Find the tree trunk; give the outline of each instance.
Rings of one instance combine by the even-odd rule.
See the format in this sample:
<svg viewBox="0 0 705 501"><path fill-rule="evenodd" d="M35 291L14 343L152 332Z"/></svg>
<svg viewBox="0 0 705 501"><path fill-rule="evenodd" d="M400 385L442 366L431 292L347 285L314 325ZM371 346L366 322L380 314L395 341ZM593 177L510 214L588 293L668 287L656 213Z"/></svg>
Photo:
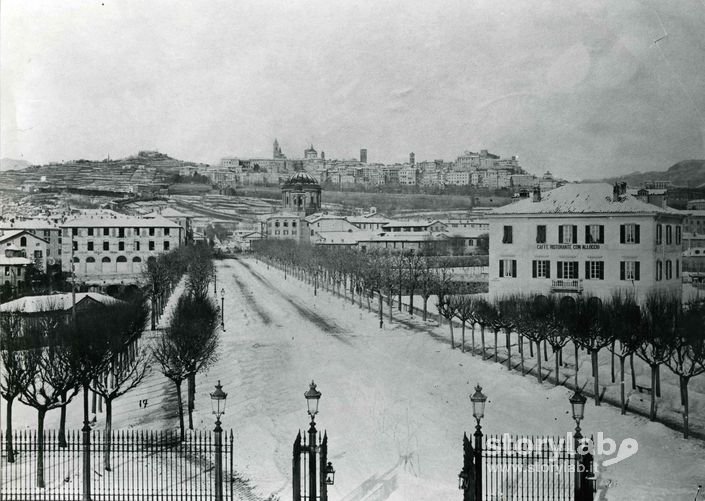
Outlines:
<svg viewBox="0 0 705 501"><path fill-rule="evenodd" d="M96 394L95 392L91 392L91 413L95 415L97 408L96 410L97 399Z"/></svg>
<svg viewBox="0 0 705 501"><path fill-rule="evenodd" d="M187 378L187 400L188 422L188 426L189 430L193 430L193 410L194 406L193 402L193 398L195 383L195 374L190 374Z"/></svg>
<svg viewBox="0 0 705 501"><path fill-rule="evenodd" d="M505 331L506 340L507 358L507 368L510 372L512 369L512 365L511 360L512 356L511 347L511 332L508 328Z"/></svg>
<svg viewBox="0 0 705 501"><path fill-rule="evenodd" d="M632 384L632 390L636 390L636 379L634 367L634 356L632 352L629 356L630 356L630 368Z"/></svg>
<svg viewBox="0 0 705 501"><path fill-rule="evenodd" d="M689 377L685 376L680 376L680 384L681 396L683 407L683 423L684 427L683 431L685 440L689 438L689 414L688 393L688 389Z"/></svg>
<svg viewBox="0 0 705 501"><path fill-rule="evenodd" d="M380 291L378 294L378 304L379 324L379 328L382 329L383 327L383 301L382 294Z"/></svg>
<svg viewBox="0 0 705 501"><path fill-rule="evenodd" d="M656 395L655 388L657 376L657 370L658 366L652 363L651 368L651 400L650 415L649 417L652 422L656 419Z"/></svg>
<svg viewBox="0 0 705 501"><path fill-rule="evenodd" d="M560 368L559 361L559 349L555 348L554 349L555 373L555 386L559 386L559 366Z"/></svg>
<svg viewBox="0 0 705 501"><path fill-rule="evenodd" d="M66 435L65 431L66 425L66 392L61 393L61 401L65 404L60 407L60 419L59 430L58 443L59 447L63 448L67 447Z"/></svg>
<svg viewBox="0 0 705 501"><path fill-rule="evenodd" d="M542 385L542 371L541 350L540 341L536 341L537 369L537 379L540 385L541 383Z"/></svg>
<svg viewBox="0 0 705 501"><path fill-rule="evenodd" d="M599 378L598 363L598 350L592 349L590 355L591 353L592 368L594 380L594 385L595 405L600 406Z"/></svg>
<svg viewBox="0 0 705 501"><path fill-rule="evenodd" d="M471 324L471 346L472 354L474 357L475 353L475 324L473 321Z"/></svg>
<svg viewBox="0 0 705 501"><path fill-rule="evenodd" d="M542 344L543 344L544 360L546 362L548 362L547 345L548 344L546 340L544 340Z"/></svg>
<svg viewBox="0 0 705 501"><path fill-rule="evenodd" d="M184 414L182 400L181 390L182 380L174 381L176 389L177 399L177 405L179 418L180 432L180 441L184 441L185 437Z"/></svg>
<svg viewBox="0 0 705 501"><path fill-rule="evenodd" d="M498 352L497 354L498 348L498 331L495 327L494 332L494 361L497 362L498 360Z"/></svg>
<svg viewBox="0 0 705 501"><path fill-rule="evenodd" d="M655 389L656 395L659 399L661 397L661 393L660 380L661 382L660 375L660 366L657 366L656 377L656 384Z"/></svg>
<svg viewBox="0 0 705 501"><path fill-rule="evenodd" d="M524 340L523 336L519 335L518 338L519 342L520 362L522 377L525 373L525 367L524 346Z"/></svg>
<svg viewBox="0 0 705 501"><path fill-rule="evenodd" d="M389 320L390 324L392 323L393 319L393 299L392 292L391 289L388 298L389 316Z"/></svg>
<svg viewBox="0 0 705 501"><path fill-rule="evenodd" d="M104 433L104 463L106 471L111 471L111 453L112 431L112 399L106 398L105 404L106 412L106 419Z"/></svg>
<svg viewBox="0 0 705 501"><path fill-rule="evenodd" d="M620 364L620 394L621 414L624 415L626 414L626 410L625 387L625 360L626 356L619 356Z"/></svg>
<svg viewBox="0 0 705 501"><path fill-rule="evenodd" d="M402 312L402 288L401 283L399 287L398 298L398 311Z"/></svg>
<svg viewBox="0 0 705 501"><path fill-rule="evenodd" d="M424 296L423 307L423 320L424 322L427 321L427 307L428 297L426 296Z"/></svg>
<svg viewBox="0 0 705 501"><path fill-rule="evenodd" d="M614 354L615 346L615 341L613 340L611 344L611 351L610 349L611 357L611 382L615 384L615 352Z"/></svg>
<svg viewBox="0 0 705 501"><path fill-rule="evenodd" d="M481 334L481 352L482 360L485 360L485 327L482 323L480 326Z"/></svg>
<svg viewBox="0 0 705 501"><path fill-rule="evenodd" d="M44 475L44 423L46 410L42 409L37 409L38 415L37 445L37 470L36 477L37 487L41 488L45 488Z"/></svg>
<svg viewBox="0 0 705 501"><path fill-rule="evenodd" d="M461 352L464 353L465 351L465 331L466 325L465 327L465 322L463 319L461 329Z"/></svg>
<svg viewBox="0 0 705 501"><path fill-rule="evenodd" d="M8 463L14 463L13 435L12 420L12 407L14 396L7 399L6 406L6 418L7 422L6 439L6 454Z"/></svg>
<svg viewBox="0 0 705 501"><path fill-rule="evenodd" d="M454 335L453 324L452 319L448 319L449 326L450 332L451 348L454 349L455 349L454 342Z"/></svg>
<svg viewBox="0 0 705 501"><path fill-rule="evenodd" d="M533 344L530 340L529 344L530 352L530 358L533 358L534 354L533 349ZM540 349L539 352L540 354Z"/></svg>

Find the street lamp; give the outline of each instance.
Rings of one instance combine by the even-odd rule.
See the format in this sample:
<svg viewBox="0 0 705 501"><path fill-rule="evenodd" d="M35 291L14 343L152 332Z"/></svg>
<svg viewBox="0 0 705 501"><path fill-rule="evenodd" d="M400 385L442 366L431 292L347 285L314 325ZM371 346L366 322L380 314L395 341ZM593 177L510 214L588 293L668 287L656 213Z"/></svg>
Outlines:
<svg viewBox="0 0 705 501"><path fill-rule="evenodd" d="M215 269L213 271L214 289L214 295L217 295L217 275Z"/></svg>
<svg viewBox="0 0 705 501"><path fill-rule="evenodd" d="M309 499L315 500L317 487L316 477L317 455L317 447L316 443L317 431L315 425L315 416L318 412L318 406L321 394L316 388L316 383L312 380L309 388L304 394L307 403L308 413L311 418L310 426L308 431L309 461Z"/></svg>
<svg viewBox="0 0 705 501"><path fill-rule="evenodd" d="M210 395L213 412L216 416L215 429L214 428L215 436L215 497L216 501L223 501L223 486L222 463L222 431L220 418L225 412L227 393L223 392L219 379L214 391Z"/></svg>
<svg viewBox="0 0 705 501"><path fill-rule="evenodd" d="M310 387L308 391L306 391L304 395L307 401L308 413L311 417L313 424L315 416L318 412L318 406L319 400L322 394L316 388L316 383L312 380Z"/></svg>
<svg viewBox="0 0 705 501"><path fill-rule="evenodd" d="M481 421L484 416L485 404L488 397L482 393L482 387L477 383L474 394L470 396L473 409L473 416L476 420L476 429L474 435L474 449L472 453L474 457L471 462L469 455L471 450L466 436L464 438L464 453L465 457L463 469L459 475L459 487L465 492L464 499L482 499L482 443L483 435L481 429ZM470 492L471 466L475 467L473 472L474 479L474 498Z"/></svg>
<svg viewBox="0 0 705 501"><path fill-rule="evenodd" d="M480 428L480 422L484 415L484 409L487 396L482 393L482 387L478 384L475 389L475 393L470 397L473 407L473 415L477 422L477 430L481 429Z"/></svg>
<svg viewBox="0 0 705 501"><path fill-rule="evenodd" d="M328 462L327 465L326 470L326 474L325 483L328 485L334 485L335 471L333 467L331 462Z"/></svg>
<svg viewBox="0 0 705 501"><path fill-rule="evenodd" d="M224 316L224 304L225 290L223 287L221 290L221 327L223 331L225 331Z"/></svg>
<svg viewBox="0 0 705 501"><path fill-rule="evenodd" d="M576 391L569 399L572 409L572 414L576 424L576 428L574 438L574 446L576 462L580 463L580 447L582 439L580 423L584 416L584 410L586 399L582 394L579 387L576 387ZM583 476L580 471L580 467L575 469L574 488L574 498L577 500L585 499L583 492Z"/></svg>

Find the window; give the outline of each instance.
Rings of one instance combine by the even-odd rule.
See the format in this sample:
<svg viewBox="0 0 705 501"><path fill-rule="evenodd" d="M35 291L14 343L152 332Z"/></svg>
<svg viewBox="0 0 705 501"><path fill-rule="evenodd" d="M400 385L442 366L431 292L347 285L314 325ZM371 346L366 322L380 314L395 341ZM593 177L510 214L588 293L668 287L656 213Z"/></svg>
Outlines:
<svg viewBox="0 0 705 501"><path fill-rule="evenodd" d="M72 250L74 251L78 251L78 243L76 241L72 241Z"/></svg>
<svg viewBox="0 0 705 501"><path fill-rule="evenodd" d="M511 244L513 241L513 227L511 226L506 226L506 224L503 228L503 238L502 243L506 243Z"/></svg>
<svg viewBox="0 0 705 501"><path fill-rule="evenodd" d="M656 275L655 280L658 281L662 280L663 272L663 268L662 261L657 259L656 264Z"/></svg>
<svg viewBox="0 0 705 501"><path fill-rule="evenodd" d="M92 241L88 241L87 244L87 250L89 251L93 251L94 249L94 242Z"/></svg>
<svg viewBox="0 0 705 501"><path fill-rule="evenodd" d="M103 250L105 251L109 251L109 242L105 241L103 243Z"/></svg>
<svg viewBox="0 0 705 501"><path fill-rule="evenodd" d="M280 227L280 225L279 221L276 221L275 223L275 227L278 228Z"/></svg>
<svg viewBox="0 0 705 501"><path fill-rule="evenodd" d="M77 236L78 234L78 228L72 228L72 236Z"/></svg>
<svg viewBox="0 0 705 501"><path fill-rule="evenodd" d="M280 233L280 230L275 230L274 234L277 235L281 234Z"/></svg>
<svg viewBox="0 0 705 501"><path fill-rule="evenodd" d="M592 280L604 280L604 261L585 261L585 279Z"/></svg>
<svg viewBox="0 0 705 501"><path fill-rule="evenodd" d="M289 231L288 233L288 230L283 230L283 235L288 235Z"/></svg>
<svg viewBox="0 0 705 501"><path fill-rule="evenodd" d="M170 247L170 242L168 241L164 241L163 246L164 251L169 251Z"/></svg>
<svg viewBox="0 0 705 501"><path fill-rule="evenodd" d="M624 224L620 226L620 243L625 244L640 244L640 225L636 224Z"/></svg>
<svg viewBox="0 0 705 501"><path fill-rule="evenodd" d="M604 244L604 225L586 225L585 230L585 244Z"/></svg>
<svg viewBox="0 0 705 501"><path fill-rule="evenodd" d="M125 245L123 241L119 241L121 242L118 242L118 250L120 251L124 251L125 247Z"/></svg>
<svg viewBox="0 0 705 501"><path fill-rule="evenodd" d="M109 228L103 228L103 236L109 236Z"/></svg>
<svg viewBox="0 0 705 501"><path fill-rule="evenodd" d="M20 239L20 246L22 247L26 247L27 245L27 238L24 236L23 235Z"/></svg>
<svg viewBox="0 0 705 501"><path fill-rule="evenodd" d="M640 280L640 261L620 261L620 280L625 280L636 281Z"/></svg>
<svg viewBox="0 0 705 501"><path fill-rule="evenodd" d="M579 279L578 265L579 263L576 261L557 261L557 279Z"/></svg>
<svg viewBox="0 0 705 501"><path fill-rule="evenodd" d="M119 228L118 231L118 238L124 238L125 236L125 229L123 228Z"/></svg>
<svg viewBox="0 0 705 501"><path fill-rule="evenodd" d="M671 245L672 243L672 226L670 225L666 225L666 243L667 245Z"/></svg>
<svg viewBox="0 0 705 501"><path fill-rule="evenodd" d="M550 278L550 261L546 260L532 260L532 278Z"/></svg>
<svg viewBox="0 0 705 501"><path fill-rule="evenodd" d="M680 277L680 263L678 259L675 262L675 277L678 278Z"/></svg>
<svg viewBox="0 0 705 501"><path fill-rule="evenodd" d="M286 221L283 222L283 227L288 227L288 222Z"/></svg>
<svg viewBox="0 0 705 501"><path fill-rule="evenodd" d="M577 243L577 226L573 225L560 225L559 228L559 244L568 244Z"/></svg>
<svg viewBox="0 0 705 501"><path fill-rule="evenodd" d="M151 227L150 229L149 227L149 236L154 236L155 234L155 228Z"/></svg>
<svg viewBox="0 0 705 501"><path fill-rule="evenodd" d="M136 251L140 251L140 243L139 241L135 241L134 244L134 250Z"/></svg>
<svg viewBox="0 0 705 501"><path fill-rule="evenodd" d="M676 245L681 245L682 234L682 230L680 225L677 225L675 228L675 240Z"/></svg>
<svg viewBox="0 0 705 501"><path fill-rule="evenodd" d="M169 236L170 234L170 228L164 228L163 231L163 235L165 236Z"/></svg>
<svg viewBox="0 0 705 501"><path fill-rule="evenodd" d="M672 261L670 260L666 260L666 264L665 269L666 267L665 276L666 280L671 280L672 278Z"/></svg>
<svg viewBox="0 0 705 501"><path fill-rule="evenodd" d="M296 221L293 221L292 223L292 227L294 227L294 229L297 225Z"/></svg>
<svg viewBox="0 0 705 501"><path fill-rule="evenodd" d="M506 277L516 277L517 275L516 264L516 260L510 259L503 259L499 261L499 278ZM507 228L511 229L511 225Z"/></svg>
<svg viewBox="0 0 705 501"><path fill-rule="evenodd" d="M656 244L658 245L662 244L662 226L661 224L657 224L656 229Z"/></svg>
<svg viewBox="0 0 705 501"><path fill-rule="evenodd" d="M154 241L149 241L148 247L150 251L156 250L155 249L155 245Z"/></svg>
<svg viewBox="0 0 705 501"><path fill-rule="evenodd" d="M536 242L537 243L546 243L546 225L537 225Z"/></svg>
<svg viewBox="0 0 705 501"><path fill-rule="evenodd" d="M35 250L34 253L34 258L36 259L40 259L44 256L42 256L42 251L40 250Z"/></svg>
<svg viewBox="0 0 705 501"><path fill-rule="evenodd" d="M134 234L135 236L139 236L140 234L140 228L136 227L135 229L134 227Z"/></svg>
<svg viewBox="0 0 705 501"><path fill-rule="evenodd" d="M87 232L88 236L94 236L94 228L88 228Z"/></svg>

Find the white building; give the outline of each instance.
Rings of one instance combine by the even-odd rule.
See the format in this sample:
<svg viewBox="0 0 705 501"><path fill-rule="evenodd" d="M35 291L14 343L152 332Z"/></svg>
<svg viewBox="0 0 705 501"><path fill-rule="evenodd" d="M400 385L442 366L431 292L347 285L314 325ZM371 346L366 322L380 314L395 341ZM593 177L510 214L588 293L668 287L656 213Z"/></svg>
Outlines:
<svg viewBox="0 0 705 501"><path fill-rule="evenodd" d="M2 231L0 235L0 248L12 247L17 248L24 253L24 256L31 259L36 269L42 272L47 272L47 254L48 242L44 239L36 236L31 232L24 230L11 230L7 231Z"/></svg>
<svg viewBox="0 0 705 501"><path fill-rule="evenodd" d="M659 290L681 294L681 240L683 216L678 211L645 203L627 194L624 186L601 184L569 184L544 194L536 190L533 197L495 209L487 214L490 224L489 292L492 298L518 293L561 294L582 294L608 298L616 291L634 294L638 301L643 301L651 291Z"/></svg>

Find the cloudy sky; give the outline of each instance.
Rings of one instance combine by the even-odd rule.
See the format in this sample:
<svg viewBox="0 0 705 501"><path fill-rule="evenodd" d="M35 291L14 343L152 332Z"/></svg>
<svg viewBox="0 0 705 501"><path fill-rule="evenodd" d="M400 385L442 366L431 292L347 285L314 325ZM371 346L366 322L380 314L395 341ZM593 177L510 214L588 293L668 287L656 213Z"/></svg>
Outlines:
<svg viewBox="0 0 705 501"><path fill-rule="evenodd" d="M148 0L61 1L5 0L0 4L1 70L1 155L37 163L83 158L124 157L142 149L156 149L182 159L213 162L224 156L269 156L275 136L290 159L301 157L309 142L329 158L353 158L366 146L370 162L402 162L414 150L417 159L453 159L464 150L488 149L503 156L518 155L523 166L533 173L548 171L572 179L665 168L682 159L705 158L705 0L540 0L354 1L318 0L165 2Z"/></svg>

